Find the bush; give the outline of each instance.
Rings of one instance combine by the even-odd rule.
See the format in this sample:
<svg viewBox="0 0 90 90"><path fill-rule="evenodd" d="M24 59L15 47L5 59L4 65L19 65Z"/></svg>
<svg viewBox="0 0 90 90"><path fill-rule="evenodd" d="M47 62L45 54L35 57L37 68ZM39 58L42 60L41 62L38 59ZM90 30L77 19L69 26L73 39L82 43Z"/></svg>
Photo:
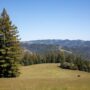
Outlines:
<svg viewBox="0 0 90 90"><path fill-rule="evenodd" d="M72 63L64 62L65 63L61 63L61 68L68 69L75 70L79 69Z"/></svg>

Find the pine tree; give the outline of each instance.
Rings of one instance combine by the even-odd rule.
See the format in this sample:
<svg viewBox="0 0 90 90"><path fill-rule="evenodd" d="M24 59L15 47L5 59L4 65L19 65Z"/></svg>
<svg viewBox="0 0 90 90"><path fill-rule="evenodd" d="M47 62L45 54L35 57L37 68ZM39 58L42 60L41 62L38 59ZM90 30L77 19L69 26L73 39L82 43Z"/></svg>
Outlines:
<svg viewBox="0 0 90 90"><path fill-rule="evenodd" d="M18 37L17 32L18 34L17 27L15 25L14 26L10 20L9 16L4 8L2 14L1 12L0 21L0 77L15 77L19 75L18 67L20 52L20 46Z"/></svg>
<svg viewBox="0 0 90 90"><path fill-rule="evenodd" d="M64 51L61 51L60 56L61 54L61 62L59 63L64 64L62 63L66 62L66 59Z"/></svg>

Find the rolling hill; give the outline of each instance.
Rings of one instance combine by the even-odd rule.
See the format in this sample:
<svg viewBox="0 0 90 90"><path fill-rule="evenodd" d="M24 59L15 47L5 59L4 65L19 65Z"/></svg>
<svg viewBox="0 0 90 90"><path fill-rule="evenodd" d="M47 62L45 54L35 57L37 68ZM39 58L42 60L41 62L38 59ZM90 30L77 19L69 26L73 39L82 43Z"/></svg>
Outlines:
<svg viewBox="0 0 90 90"><path fill-rule="evenodd" d="M63 49L63 50L71 52L75 54L83 56L84 59L86 60L90 60L90 41L76 40L37 40L33 41L27 41L21 42L21 45L22 47L27 49L34 53L41 53L39 54L46 53L52 51L57 51Z"/></svg>

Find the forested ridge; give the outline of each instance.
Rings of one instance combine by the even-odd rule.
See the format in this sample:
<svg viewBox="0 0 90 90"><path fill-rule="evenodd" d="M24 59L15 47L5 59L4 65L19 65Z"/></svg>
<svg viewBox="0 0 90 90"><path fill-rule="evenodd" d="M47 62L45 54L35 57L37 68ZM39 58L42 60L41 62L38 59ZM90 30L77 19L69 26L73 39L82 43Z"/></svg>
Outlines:
<svg viewBox="0 0 90 90"><path fill-rule="evenodd" d="M78 40L59 40L55 39L57 40L53 39L55 40L39 40L29 41L25 41L21 42L21 45L22 47L27 49L34 53L40 53L41 54L46 53L50 51L57 51L61 49L63 49L67 51L69 51L77 55L81 55L85 60L90 60L90 41Z"/></svg>

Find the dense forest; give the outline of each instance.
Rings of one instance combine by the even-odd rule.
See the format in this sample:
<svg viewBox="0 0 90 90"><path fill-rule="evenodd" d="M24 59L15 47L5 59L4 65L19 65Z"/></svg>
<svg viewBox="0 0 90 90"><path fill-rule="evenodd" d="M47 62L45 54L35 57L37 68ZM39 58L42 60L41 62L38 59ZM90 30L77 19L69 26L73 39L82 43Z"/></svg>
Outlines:
<svg viewBox="0 0 90 90"><path fill-rule="evenodd" d="M72 54L68 53L64 53L63 51L59 52L61 51L57 52L50 52L42 55L28 52L27 50L26 52L24 52L23 56L20 62L20 64L25 66L34 64L49 63L60 63L60 67L64 69L78 70L83 71L90 72L90 61L88 61L84 59L79 55Z"/></svg>

